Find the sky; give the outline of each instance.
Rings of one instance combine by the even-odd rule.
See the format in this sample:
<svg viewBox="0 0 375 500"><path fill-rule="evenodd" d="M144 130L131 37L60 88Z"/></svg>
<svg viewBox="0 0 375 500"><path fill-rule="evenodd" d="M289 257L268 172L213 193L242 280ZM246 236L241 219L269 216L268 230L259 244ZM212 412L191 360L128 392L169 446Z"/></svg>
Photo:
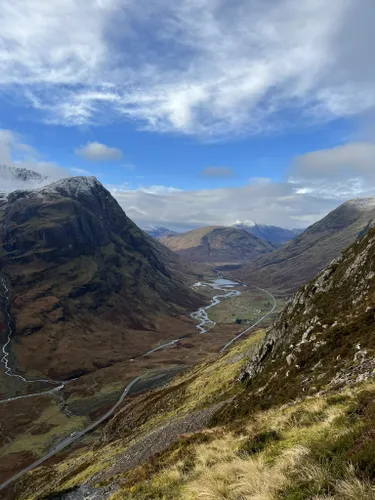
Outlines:
<svg viewBox="0 0 375 500"><path fill-rule="evenodd" d="M53 180L72 175L94 175L110 190L130 217L141 226L151 224L181 230L207 225L225 225L244 219L291 228L310 225L349 198L375 196L375 67L372 54L375 43L375 0L179 0L153 0L0 0L0 164L35 169Z"/></svg>

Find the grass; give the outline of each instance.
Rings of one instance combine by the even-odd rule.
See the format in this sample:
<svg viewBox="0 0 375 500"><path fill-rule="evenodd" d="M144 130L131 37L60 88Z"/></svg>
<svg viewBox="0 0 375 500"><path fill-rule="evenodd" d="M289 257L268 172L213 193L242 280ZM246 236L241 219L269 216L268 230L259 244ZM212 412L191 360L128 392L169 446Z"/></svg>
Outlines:
<svg viewBox="0 0 375 500"><path fill-rule="evenodd" d="M86 420L84 417L68 417L63 414L57 404L52 402L32 424L30 428L14 439L11 444L6 445L6 455L14 453L29 451L39 456L49 449L52 443L65 437L74 431L84 427Z"/></svg>
<svg viewBox="0 0 375 500"><path fill-rule="evenodd" d="M241 432L234 432L226 427L207 430L207 439L202 439L203 432L196 442L191 435L188 441L180 441L178 455L172 450L165 452L157 467L144 468L139 481L133 478L131 483L125 474L123 486L110 500L154 498L167 499L180 498L184 500L204 499L211 500L235 500L239 499L270 500L281 498L292 500L314 499L361 500L375 499L375 489L372 476L374 455L374 435L371 439L366 432L374 425L371 402L375 394L375 386L367 385L344 392L340 397L320 396L255 414L251 420L244 419ZM362 443L365 434L373 451L357 460L358 443ZM181 452L186 443L186 453Z"/></svg>
<svg viewBox="0 0 375 500"><path fill-rule="evenodd" d="M248 288L241 288L241 295L239 296L222 300L221 303L216 306L209 311L209 318L218 323L224 324L227 323L234 323L236 319L241 320L243 324L255 322L260 317L272 308L273 303L269 296L263 292Z"/></svg>
<svg viewBox="0 0 375 500"><path fill-rule="evenodd" d="M112 495L111 500L175 499L188 500L200 499L215 500L272 500L280 498L292 500L316 499L354 500L375 499L374 478L375 440L375 383L367 382L347 389L339 393L310 396L249 414L243 414L235 402L246 393L234 382L244 360L263 336L262 331L235 346L226 356L217 356L177 377L165 388L152 392L129 404L107 427L101 443L93 448L78 451L52 468L42 467L19 484L20 498L35 499L47 494L65 491L90 480L98 486L118 484L118 490ZM130 470L121 472L121 463L130 445L135 443L139 436L145 436L183 414L189 414L195 410L238 395L231 405L239 412L235 422L225 422L199 432L183 435L168 448Z"/></svg>

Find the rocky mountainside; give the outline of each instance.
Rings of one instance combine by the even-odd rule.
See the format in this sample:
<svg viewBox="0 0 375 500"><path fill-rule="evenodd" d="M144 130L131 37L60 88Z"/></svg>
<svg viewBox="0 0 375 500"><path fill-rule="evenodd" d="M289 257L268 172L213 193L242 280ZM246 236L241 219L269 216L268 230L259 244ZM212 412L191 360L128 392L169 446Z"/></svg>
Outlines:
<svg viewBox="0 0 375 500"><path fill-rule="evenodd" d="M0 192L9 192L10 190L26 188L26 189L30 189L35 187L39 187L47 182L47 177L40 174L31 170L23 168L12 167L4 165L0 165Z"/></svg>
<svg viewBox="0 0 375 500"><path fill-rule="evenodd" d="M143 227L142 226L142 230L146 232L146 233L154 238L159 239L166 237L175 236L179 234L175 231L173 231L167 228L159 226L148 225Z"/></svg>
<svg viewBox="0 0 375 500"><path fill-rule="evenodd" d="M242 229L215 226L211 226L190 231L181 235L163 238L160 241L169 248L188 261L215 263L234 263L250 261L255 258L268 253L272 252L275 248L272 244L256 237Z"/></svg>
<svg viewBox="0 0 375 500"><path fill-rule="evenodd" d="M260 258L241 270L241 276L246 276L252 283L267 287L273 287L293 291L310 279L336 257L347 247L368 231L375 224L375 196L374 198L356 199L344 203L321 220L311 226L293 240L269 255Z"/></svg>
<svg viewBox="0 0 375 500"><path fill-rule="evenodd" d="M12 192L0 203L1 261L1 275L8 281L12 301L11 306L17 336L12 344L13 354L21 371L46 374L50 377L64 378L91 371L144 351L163 335L164 322L176 318L187 310L192 311L200 301L184 283L184 270L173 253L141 231L125 214L111 194L93 177L78 177L66 179L36 190L20 190Z"/></svg>
<svg viewBox="0 0 375 500"><path fill-rule="evenodd" d="M323 389L340 389L369 379L375 375L375 340L374 331L375 309L375 229L371 229L366 236L350 247L311 281L300 289L288 303L263 341L256 355L247 366L242 375L242 380L246 380L255 387L262 387L262 398L266 401L271 397L281 399L294 398L302 394L315 393Z"/></svg>
<svg viewBox="0 0 375 500"><path fill-rule="evenodd" d="M270 225L266 225L258 224L253 221L249 220L242 221L238 219L235 223L231 224L231 226L239 229L243 229L256 237L261 238L273 244L273 245L280 246L292 240L302 233L304 229L288 229L277 226Z"/></svg>

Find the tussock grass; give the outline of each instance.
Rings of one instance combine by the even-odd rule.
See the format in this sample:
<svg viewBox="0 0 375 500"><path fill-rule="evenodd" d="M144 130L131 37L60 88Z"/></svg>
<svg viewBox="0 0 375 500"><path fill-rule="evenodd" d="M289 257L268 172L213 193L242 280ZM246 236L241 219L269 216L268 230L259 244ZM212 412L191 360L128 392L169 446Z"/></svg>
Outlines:
<svg viewBox="0 0 375 500"><path fill-rule="evenodd" d="M281 498L288 500L303 500L307 499L322 500L375 500L375 486L371 481L364 465L371 463L375 453L374 448L367 462L351 463L351 457L355 458L364 439L369 439L369 433L363 434L366 425L372 425L372 403L375 391L371 383L356 389L352 388L338 397L326 396L312 397L253 415L251 419L243 419L240 431L234 432L230 426L210 429L210 441L195 442L190 437L188 458L181 454L178 463L153 473L131 487L120 489L114 500L150 498L192 500L275 500ZM185 459L189 462L186 468Z"/></svg>

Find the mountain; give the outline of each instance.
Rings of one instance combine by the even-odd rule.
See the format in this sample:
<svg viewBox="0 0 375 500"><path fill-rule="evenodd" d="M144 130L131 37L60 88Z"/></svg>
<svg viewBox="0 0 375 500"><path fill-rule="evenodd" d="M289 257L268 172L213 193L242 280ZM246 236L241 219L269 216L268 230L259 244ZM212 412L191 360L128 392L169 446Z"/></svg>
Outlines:
<svg viewBox="0 0 375 500"><path fill-rule="evenodd" d="M374 198L356 199L344 203L321 220L311 226L293 240L271 254L258 259L241 270L241 276L246 276L252 283L293 291L310 279L333 259L337 257L346 247L355 241L375 224L375 196Z"/></svg>
<svg viewBox="0 0 375 500"><path fill-rule="evenodd" d="M189 261L200 262L223 263L240 262L249 261L254 258L273 251L274 247L272 244L256 237L242 229L214 226L210 226L190 231L181 235L161 238L161 242L180 256Z"/></svg>
<svg viewBox="0 0 375 500"><path fill-rule="evenodd" d="M258 224L253 221L249 220L242 221L238 220L230 226L240 229L244 229L255 236L266 240L270 242L275 245L279 246L294 239L297 236L303 232L303 229L286 229L281 227L270 225L264 225Z"/></svg>
<svg viewBox="0 0 375 500"><path fill-rule="evenodd" d="M1 241L0 250L1 274L6 280L11 291L11 308L15 324L16 335L12 347L20 372L42 373L52 378L65 378L88 372L140 353L165 335L164 327L187 310L192 311L201 302L185 283L185 272L174 254L142 231L127 217L115 199L94 177L74 177L57 182L40 189L13 191L0 204L0 221Z"/></svg>
<svg viewBox="0 0 375 500"><path fill-rule="evenodd" d="M129 399L105 427L95 443L77 450L29 473L17 484L12 497L16 499L59 498L63 500L78 500L82 498L177 499L292 499L375 500L375 389L374 385L375 359L374 317L375 311L375 228L358 242L354 244L294 296L268 332L258 331L226 353L212 357L174 380L167 386Z"/></svg>
<svg viewBox="0 0 375 500"><path fill-rule="evenodd" d="M262 396L266 402L268 394L282 402L303 395L312 394L327 388L340 389L372 378L375 372L375 343L374 328L375 300L375 229L371 229L366 236L356 242L312 280L300 289L288 303L261 344L256 354L246 367L242 375L242 380L255 387L263 387Z"/></svg>
<svg viewBox="0 0 375 500"><path fill-rule="evenodd" d="M8 166L4 165L0 165L0 192L8 192L12 190L25 188L27 189L31 189L35 187L39 187L47 182L47 177L28 169Z"/></svg>
<svg viewBox="0 0 375 500"><path fill-rule="evenodd" d="M159 239L165 237L174 236L179 234L179 233L160 226L147 225L142 227L143 228L141 229L154 238Z"/></svg>

